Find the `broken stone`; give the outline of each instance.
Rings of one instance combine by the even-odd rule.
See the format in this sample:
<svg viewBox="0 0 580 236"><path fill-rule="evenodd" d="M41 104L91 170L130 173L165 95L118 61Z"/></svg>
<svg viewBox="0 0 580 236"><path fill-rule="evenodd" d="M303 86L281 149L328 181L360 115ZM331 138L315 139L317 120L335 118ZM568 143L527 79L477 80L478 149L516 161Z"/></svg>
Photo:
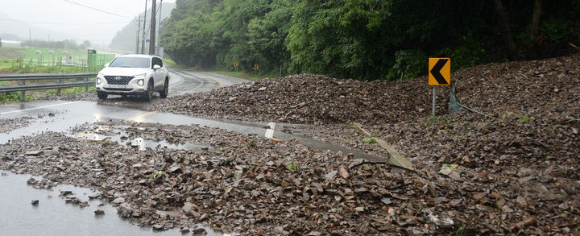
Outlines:
<svg viewBox="0 0 580 236"><path fill-rule="evenodd" d="M458 165L454 164L446 164L442 166L439 172L440 173L444 175L448 176L458 168Z"/></svg>
<svg viewBox="0 0 580 236"><path fill-rule="evenodd" d="M193 235L207 235L207 231L205 229L201 228L198 228L193 230Z"/></svg>
<svg viewBox="0 0 580 236"><path fill-rule="evenodd" d="M116 198L112 203L117 205L120 204L124 203L125 202L125 198L119 197L120 198Z"/></svg>
<svg viewBox="0 0 580 236"><path fill-rule="evenodd" d="M307 236L319 236L323 234L317 231L312 231L308 233Z"/></svg>
<svg viewBox="0 0 580 236"><path fill-rule="evenodd" d="M186 234L190 232L190 229L186 227L182 227L181 226L180 231L182 234Z"/></svg>
<svg viewBox="0 0 580 236"><path fill-rule="evenodd" d="M444 228L449 228L453 227L454 223L454 221L450 218L443 217L439 217L430 213L428 215L428 219L433 223L439 227Z"/></svg>
<svg viewBox="0 0 580 236"><path fill-rule="evenodd" d="M170 168L169 172L172 173L181 173L182 171L183 170L179 167L177 166L173 166L175 167Z"/></svg>
<svg viewBox="0 0 580 236"><path fill-rule="evenodd" d="M521 229L528 226L535 224L537 222L536 218L532 217L529 217L517 223L510 227L510 230L513 231L519 229Z"/></svg>
<svg viewBox="0 0 580 236"><path fill-rule="evenodd" d="M325 177L327 180L331 180L335 178L334 177L339 173L336 171L333 171L329 172L329 173L325 175Z"/></svg>
<svg viewBox="0 0 580 236"><path fill-rule="evenodd" d="M42 151L28 151L24 154L27 156L38 156L42 154L44 152Z"/></svg>
<svg viewBox="0 0 580 236"><path fill-rule="evenodd" d="M158 231L160 231L165 230L164 226L160 224L156 224L152 226L153 230Z"/></svg>
<svg viewBox="0 0 580 236"><path fill-rule="evenodd" d="M39 200L32 200L31 203L33 206L37 206L39 204Z"/></svg>
<svg viewBox="0 0 580 236"><path fill-rule="evenodd" d="M477 201L478 201L484 198L487 194L488 193L482 192L478 193L475 193L473 196L473 198Z"/></svg>
<svg viewBox="0 0 580 236"><path fill-rule="evenodd" d="M343 179L348 179L350 176L348 172L344 167L340 167L339 171L340 175Z"/></svg>
<svg viewBox="0 0 580 236"><path fill-rule="evenodd" d="M520 206L525 207L527 206L527 200L523 197L519 195L518 195L516 199L516 201Z"/></svg>
<svg viewBox="0 0 580 236"><path fill-rule="evenodd" d="M185 213L189 213L193 212L194 208L195 210L195 205L191 203L187 202L186 202L182 208L182 209Z"/></svg>
<svg viewBox="0 0 580 236"><path fill-rule="evenodd" d="M382 197L381 202L386 205L390 205L392 203L390 198L383 198Z"/></svg>
<svg viewBox="0 0 580 236"><path fill-rule="evenodd" d="M105 214L104 210L98 209L94 211L95 215L104 215Z"/></svg>

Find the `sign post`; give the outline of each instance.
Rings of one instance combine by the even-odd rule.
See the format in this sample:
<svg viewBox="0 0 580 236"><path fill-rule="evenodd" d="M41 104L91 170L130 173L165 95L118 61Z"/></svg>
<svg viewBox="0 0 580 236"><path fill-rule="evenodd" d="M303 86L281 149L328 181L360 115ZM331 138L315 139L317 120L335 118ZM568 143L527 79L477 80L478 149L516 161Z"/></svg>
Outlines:
<svg viewBox="0 0 580 236"><path fill-rule="evenodd" d="M434 86L433 89L432 115L435 116L436 110L436 86L449 86L451 83L451 62L449 58L429 58L429 77L428 82L429 86Z"/></svg>
<svg viewBox="0 0 580 236"><path fill-rule="evenodd" d="M436 88L437 87L433 86L433 91L432 106L432 116L435 116L436 110Z"/></svg>

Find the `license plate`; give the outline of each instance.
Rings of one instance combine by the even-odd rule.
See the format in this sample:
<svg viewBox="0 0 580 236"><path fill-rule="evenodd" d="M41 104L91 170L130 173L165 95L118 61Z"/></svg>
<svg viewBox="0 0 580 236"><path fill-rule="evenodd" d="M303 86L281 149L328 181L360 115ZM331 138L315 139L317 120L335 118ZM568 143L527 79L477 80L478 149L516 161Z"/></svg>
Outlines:
<svg viewBox="0 0 580 236"><path fill-rule="evenodd" d="M121 88L125 89L126 87L126 85L108 85L109 88Z"/></svg>

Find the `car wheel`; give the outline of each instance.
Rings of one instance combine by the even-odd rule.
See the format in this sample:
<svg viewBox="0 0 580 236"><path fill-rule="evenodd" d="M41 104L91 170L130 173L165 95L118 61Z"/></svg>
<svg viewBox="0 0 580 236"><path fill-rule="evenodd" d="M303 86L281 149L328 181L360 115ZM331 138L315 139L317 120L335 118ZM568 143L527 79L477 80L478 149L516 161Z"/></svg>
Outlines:
<svg viewBox="0 0 580 236"><path fill-rule="evenodd" d="M145 97L144 97L147 102L148 100L148 102L152 100L153 96L153 80L151 79L148 84L147 90L145 94Z"/></svg>
<svg viewBox="0 0 580 236"><path fill-rule="evenodd" d="M169 82L167 78L165 81L163 90L160 93L160 97L163 98L167 98L168 94L168 92Z"/></svg>
<svg viewBox="0 0 580 236"><path fill-rule="evenodd" d="M97 91L97 95L99 99L107 99L108 95L106 92L103 92Z"/></svg>

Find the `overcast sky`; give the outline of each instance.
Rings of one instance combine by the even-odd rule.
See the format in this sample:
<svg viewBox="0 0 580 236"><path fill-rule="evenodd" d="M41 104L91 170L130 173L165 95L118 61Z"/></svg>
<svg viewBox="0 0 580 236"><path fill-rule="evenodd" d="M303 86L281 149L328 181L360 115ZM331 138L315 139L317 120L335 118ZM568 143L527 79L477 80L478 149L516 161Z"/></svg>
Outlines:
<svg viewBox="0 0 580 236"><path fill-rule="evenodd" d="M11 19L25 22L31 25L60 32L75 37L80 40L89 40L95 44L109 44L114 35L138 15L145 10L145 0L0 0L1 5L0 11L8 15ZM175 0L163 0L164 3L169 2L175 2ZM148 0L149 7L150 9L152 0ZM158 5L161 0L157 0Z"/></svg>

